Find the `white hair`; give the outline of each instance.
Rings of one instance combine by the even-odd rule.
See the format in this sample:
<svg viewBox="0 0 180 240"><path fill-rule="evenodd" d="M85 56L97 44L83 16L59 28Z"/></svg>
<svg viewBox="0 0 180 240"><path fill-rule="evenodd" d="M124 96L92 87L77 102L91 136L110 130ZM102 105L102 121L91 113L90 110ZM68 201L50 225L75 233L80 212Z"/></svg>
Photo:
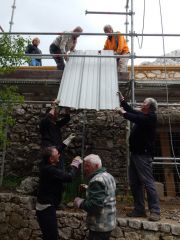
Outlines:
<svg viewBox="0 0 180 240"><path fill-rule="evenodd" d="M153 98L148 98L144 99L147 100L149 104L149 109L154 112L156 112L158 108L158 106L157 101Z"/></svg>
<svg viewBox="0 0 180 240"><path fill-rule="evenodd" d="M85 163L86 161L91 163L93 165L98 165L99 168L103 167L102 166L102 162L99 156L94 154L91 154L87 156L84 158Z"/></svg>

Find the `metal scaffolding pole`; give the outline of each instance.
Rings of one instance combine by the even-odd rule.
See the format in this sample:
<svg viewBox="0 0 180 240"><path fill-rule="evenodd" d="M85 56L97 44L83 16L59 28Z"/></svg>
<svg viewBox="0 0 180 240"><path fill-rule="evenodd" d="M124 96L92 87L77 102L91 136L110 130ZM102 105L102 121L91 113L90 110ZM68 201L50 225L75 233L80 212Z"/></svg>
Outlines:
<svg viewBox="0 0 180 240"><path fill-rule="evenodd" d="M131 12L127 12L129 13L125 12L109 12L95 11L87 11L86 9L85 14L103 14L118 15L131 15L134 13Z"/></svg>
<svg viewBox="0 0 180 240"><path fill-rule="evenodd" d="M131 98L132 102L132 106L134 106L135 100L135 94L134 87L135 83L133 82L135 82L134 69L134 54L135 56L134 49L134 37L132 34L131 39L131 72L130 76L131 84L131 90L132 96ZM134 31L134 18L132 13L131 18L131 33L135 32ZM133 13L133 0L131 0L131 10Z"/></svg>
<svg viewBox="0 0 180 240"><path fill-rule="evenodd" d="M14 0L12 7L12 12L11 19L9 23L10 25L9 32L13 31L12 30L12 25L14 24L13 20L14 16L14 12L16 7L16 0Z"/></svg>
<svg viewBox="0 0 180 240"><path fill-rule="evenodd" d="M14 35L78 35L76 34L83 36L102 36L113 35L117 35L120 33L109 33L111 34L105 33L95 33L91 32L87 33L67 32L4 32L5 34ZM136 37L140 36L149 37L149 36L156 37L180 37L180 34L175 33L173 34L165 34L147 33L138 33L132 32L134 33L129 32L131 33L121 33L122 35L127 36L132 36ZM1 35L4 33L0 32L0 36Z"/></svg>
<svg viewBox="0 0 180 240"><path fill-rule="evenodd" d="M173 160L180 161L180 158L179 157L175 158L171 157L154 157L154 160L168 160L175 161Z"/></svg>
<svg viewBox="0 0 180 240"><path fill-rule="evenodd" d="M163 58L170 59L180 59L180 56L157 56L159 55L154 56L144 55L145 56L136 55L134 54L133 56L132 52L131 52L130 56L118 55L106 56L108 55L99 55L91 54L93 55L77 54L79 55L73 54L26 54L26 56L31 57L33 58L38 56L39 58L50 59L56 56L60 56L64 57L62 56L75 57L75 58L78 57L91 57L95 58L93 57L100 58L130 58L134 60L134 59L139 58L158 58L165 59Z"/></svg>
<svg viewBox="0 0 180 240"><path fill-rule="evenodd" d="M126 16L125 26L126 34L128 34L128 24L129 26L128 18L128 14ZM126 13L128 13L129 6L129 0L126 0L126 4L125 9L126 9ZM129 42L128 37L128 35L126 35L126 42Z"/></svg>
<svg viewBox="0 0 180 240"><path fill-rule="evenodd" d="M36 100L25 100L24 102L28 104L33 104L31 103L38 104L48 104L52 102L51 100L47 101L49 100L44 100L40 101ZM169 103L170 106L176 107L180 107L180 103ZM167 106L167 103L158 103L159 108L160 107L163 106L163 107ZM143 103L136 103L136 106L139 106ZM170 159L169 157L168 159ZM178 159L177 157L176 159Z"/></svg>

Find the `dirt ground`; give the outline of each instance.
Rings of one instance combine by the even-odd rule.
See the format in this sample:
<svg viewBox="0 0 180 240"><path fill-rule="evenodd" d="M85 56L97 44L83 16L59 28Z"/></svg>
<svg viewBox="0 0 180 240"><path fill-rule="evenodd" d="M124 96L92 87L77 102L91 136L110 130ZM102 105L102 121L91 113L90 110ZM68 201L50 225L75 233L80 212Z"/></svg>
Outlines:
<svg viewBox="0 0 180 240"><path fill-rule="evenodd" d="M161 209L161 218L160 222L166 223L169 224L179 224L180 222L180 198L176 198L174 199L166 199L165 201L161 201L160 203ZM126 213L127 213L133 209L132 203L124 203L120 201L117 198L117 205L116 203L117 211L117 217L126 217ZM73 205L72 201L71 203L68 203L66 207L61 210L75 212L82 212L82 210L76 209L74 209ZM149 214L148 209L146 207L147 213L147 217ZM138 218L140 219L147 220L147 218Z"/></svg>
<svg viewBox="0 0 180 240"><path fill-rule="evenodd" d="M167 199L164 201L160 201L161 213L161 222L175 224L180 223L180 198L175 198L177 199ZM132 210L133 209L132 204L127 204L119 202L117 202L117 216L122 217L126 217L126 213ZM146 207L147 217L149 214L148 210Z"/></svg>

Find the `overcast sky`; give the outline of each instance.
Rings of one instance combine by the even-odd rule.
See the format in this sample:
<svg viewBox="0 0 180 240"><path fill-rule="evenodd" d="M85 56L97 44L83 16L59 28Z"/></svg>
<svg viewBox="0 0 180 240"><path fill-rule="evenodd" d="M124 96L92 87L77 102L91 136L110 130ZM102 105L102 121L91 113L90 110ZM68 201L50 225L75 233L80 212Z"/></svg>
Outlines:
<svg viewBox="0 0 180 240"><path fill-rule="evenodd" d="M16 8L14 14L14 24L11 31L22 32L53 32L70 31L75 27L80 25L84 30L84 32L103 32L103 26L106 24L111 24L115 31L125 32L125 15L97 15L91 14L85 15L85 10L92 11L112 11L125 12L126 0L46 0L16 0ZM180 22L180 15L179 11L180 7L180 0L161 0L164 33L180 33L179 31L178 22ZM159 4L159 0L145 0L145 12L144 33L162 33L161 24ZM139 49L137 38L135 38L134 43L135 51L136 55L163 55L162 37L144 37L142 49ZM103 47L106 36L82 36L78 39L78 43L76 49L83 50L98 50L103 48ZM0 25L5 31L9 31L9 22L11 18L13 0L0 0ZM143 18L144 0L133 0L134 4L134 31L141 34L143 25ZM166 53L179 49L179 37L165 37L165 49ZM54 35L46 36L36 35L31 37L38 36L41 40L40 48L44 54L48 54L50 44L56 36ZM55 65L54 60L43 60L43 65ZM135 65L146 60L145 58L140 60L135 60ZM131 20L129 16L129 32ZM129 47L132 45L129 41ZM141 37L138 38L141 42Z"/></svg>

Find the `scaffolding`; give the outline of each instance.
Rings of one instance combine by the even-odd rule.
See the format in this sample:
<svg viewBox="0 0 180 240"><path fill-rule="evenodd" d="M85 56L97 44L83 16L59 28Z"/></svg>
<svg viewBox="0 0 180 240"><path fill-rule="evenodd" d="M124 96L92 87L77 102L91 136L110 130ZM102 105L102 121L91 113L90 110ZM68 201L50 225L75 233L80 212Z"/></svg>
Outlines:
<svg viewBox="0 0 180 240"><path fill-rule="evenodd" d="M126 21L125 24L126 28L126 32L121 34L125 36L127 41L129 36L131 40L131 52L129 57L131 61L130 79L129 83L131 84L131 102L132 106L138 105L138 103L136 103L135 90L135 79L134 64L134 60L137 58L156 58L167 59L180 58L180 56L161 56L155 55L151 56L145 55L144 56L136 55L134 51L134 39L139 36L146 37L152 36L155 37L179 37L180 35L180 34L165 34L162 32L161 34L153 33L148 34L140 33L135 33L134 28L134 15L133 0L130 1L131 2L130 7L130 11L128 11L129 9L129 2L128 0L127 0L125 8L126 8L126 12L107 12L87 11L84 13L89 14L98 14L102 15L103 14L122 15L126 17ZM177 166L180 165L179 160L179 158L173 157L174 158L167 157L169 158L164 157L160 158L161 157L156 157L154 160L153 164L156 165L173 165ZM66 33L62 32L63 33L41 32L11 32L11 30L9 34L16 35L72 35L76 35L77 33ZM113 56L85 55L68 55L68 57L90 57L105 58L110 57L117 58L121 57L122 58L126 58L126 56L118 55ZM109 34L101 33L79 33L77 34L84 36L89 36L87 35L96 36L102 36L107 35ZM56 54L50 55L52 54L41 54L37 56L43 58L50 58L50 59L54 56L56 56ZM175 103L171 104L167 101L167 105L166 103L159 103L159 105L166 106L166 105L171 106L179 106L180 104L179 103ZM128 20L129 16L131 18L130 25L130 31L128 34L128 24L129 24ZM168 90L167 86L168 84L166 79L163 80L165 80L164 85L166 86L167 90L167 95L168 95ZM27 56L31 57L35 57L38 55L29 54ZM66 56L66 54L57 54L57 56ZM85 123L83 126L83 135L85 131ZM113 35L117 35L120 33L113 33ZM84 155L84 150L82 150L82 155ZM161 160L169 160L167 161L159 161ZM37 102L41 104L42 101ZM82 145L84 146L84 139ZM85 112L84 114L84 120L85 118ZM168 100L168 96L167 96L167 100ZM166 64L165 67L166 69Z"/></svg>

